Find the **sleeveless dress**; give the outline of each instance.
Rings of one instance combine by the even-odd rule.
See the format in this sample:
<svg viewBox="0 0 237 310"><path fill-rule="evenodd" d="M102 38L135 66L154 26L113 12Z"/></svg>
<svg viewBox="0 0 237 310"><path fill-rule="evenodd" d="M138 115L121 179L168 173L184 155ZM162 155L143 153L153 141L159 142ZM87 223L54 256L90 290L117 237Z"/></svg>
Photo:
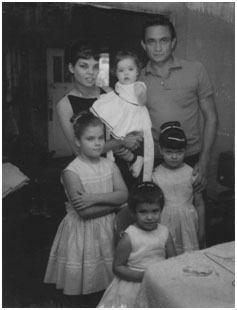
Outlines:
<svg viewBox="0 0 237 310"><path fill-rule="evenodd" d="M65 96L67 97L71 105L73 112L73 114L77 114L83 111L89 111L89 110L93 104L98 98L85 98L76 96L69 93L69 94ZM101 87L100 89L100 93L101 95L106 93Z"/></svg>
<svg viewBox="0 0 237 310"><path fill-rule="evenodd" d="M66 203L67 214L60 224L53 243L50 253L46 272L44 282L49 283L56 283L56 287L63 290L64 294L71 295L87 294L97 292L106 289L112 280L113 276L112 271L112 262L114 255L113 224L115 214L113 213L94 219L83 220L74 209L70 203ZM75 172L81 180L86 193L105 193L113 191L113 184L112 180L113 170L113 162L105 158L100 158L99 164L89 164L81 160L78 157L69 164L65 170L69 170Z"/></svg>
<svg viewBox="0 0 237 310"><path fill-rule="evenodd" d="M181 254L187 252L200 249L199 248L197 233L198 229L198 217L196 209L193 204L192 168L186 164L177 169L169 169L161 164L153 171L153 182L160 186L164 193L165 203L161 216L161 222L167 226L173 238L177 254Z"/></svg>
<svg viewBox="0 0 237 310"><path fill-rule="evenodd" d="M112 136L116 139L124 139L128 133L136 131L142 131L144 139L144 162L143 181L150 181L151 179L154 160L154 144L151 129L152 126L149 114L146 106L139 105L135 92L135 85L140 84L146 91L146 85L142 82L136 82L128 85L124 85L118 82L115 84L115 92L112 91L102 96L97 100L94 103L90 111L102 121L109 129Z"/></svg>
<svg viewBox="0 0 237 310"><path fill-rule="evenodd" d="M166 246L169 234L168 228L160 223L156 230L150 231L145 231L140 229L133 225L129 226L125 231L129 236L131 241L132 250L128 259L127 265L132 269L140 271L144 271L145 270L154 263L165 260L166 255ZM136 299L142 282L135 282L122 280L115 276L115 277L105 292L98 306L96 307L107 308L119 308L124 307L133 308L135 305Z"/></svg>

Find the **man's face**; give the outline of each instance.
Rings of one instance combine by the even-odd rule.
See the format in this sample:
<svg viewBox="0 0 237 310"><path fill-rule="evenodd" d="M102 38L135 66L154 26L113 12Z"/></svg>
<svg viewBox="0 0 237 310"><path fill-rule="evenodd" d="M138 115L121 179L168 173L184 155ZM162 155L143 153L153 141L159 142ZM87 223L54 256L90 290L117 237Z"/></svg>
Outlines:
<svg viewBox="0 0 237 310"><path fill-rule="evenodd" d="M141 42L142 46L146 52L149 59L153 62L158 64L167 62L170 58L172 54L176 41L175 37L172 41L170 30L168 26L155 26L157 25L149 27L146 29L144 41Z"/></svg>

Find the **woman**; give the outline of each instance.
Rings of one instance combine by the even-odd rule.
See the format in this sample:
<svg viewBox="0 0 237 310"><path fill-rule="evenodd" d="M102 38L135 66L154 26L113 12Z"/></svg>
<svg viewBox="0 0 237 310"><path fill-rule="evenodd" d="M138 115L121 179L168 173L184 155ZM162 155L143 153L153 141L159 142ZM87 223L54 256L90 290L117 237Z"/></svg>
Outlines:
<svg viewBox="0 0 237 310"><path fill-rule="evenodd" d="M73 115L83 111L88 111L94 102L98 99L100 95L106 93L109 89L102 89L96 85L96 81L99 71L99 52L93 44L91 43L76 41L66 50L65 57L66 65L67 63L69 71L73 76L74 82L74 86L71 91L60 100L57 104L57 110L59 121L65 136L69 143L75 155L79 155L79 150L75 144L74 139L73 127L70 121ZM142 139L140 135L132 133L126 136L124 140L117 140L113 139L106 141L105 145L104 152L108 152L110 150L117 150L118 156L122 158L122 161L132 161L133 155L128 149L133 150L138 147Z"/></svg>

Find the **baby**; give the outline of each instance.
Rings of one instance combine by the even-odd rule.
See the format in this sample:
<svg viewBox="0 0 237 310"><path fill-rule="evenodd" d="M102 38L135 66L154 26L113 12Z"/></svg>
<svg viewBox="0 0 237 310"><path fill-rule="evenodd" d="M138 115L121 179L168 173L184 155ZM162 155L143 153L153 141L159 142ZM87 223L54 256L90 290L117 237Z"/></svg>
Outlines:
<svg viewBox="0 0 237 310"><path fill-rule="evenodd" d="M137 149L135 153L135 160L131 167L132 174L136 179L140 174L143 167L143 181L150 181L151 178L154 160L154 144L151 131L151 122L148 111L145 105L146 99L146 85L142 82L137 81L137 77L139 73L139 61L136 55L131 51L128 50L118 51L114 59L115 73L118 80L115 86L115 90L103 95L95 102L90 110L93 114L100 118L107 127L111 135L116 139L124 139L127 134L134 132L142 132L144 141L144 147Z"/></svg>

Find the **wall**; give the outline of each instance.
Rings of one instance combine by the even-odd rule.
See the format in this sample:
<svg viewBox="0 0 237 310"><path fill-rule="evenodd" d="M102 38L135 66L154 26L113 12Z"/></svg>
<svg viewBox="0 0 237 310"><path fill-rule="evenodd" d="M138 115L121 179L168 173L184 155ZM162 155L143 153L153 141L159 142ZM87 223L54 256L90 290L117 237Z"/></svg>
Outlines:
<svg viewBox="0 0 237 310"><path fill-rule="evenodd" d="M220 185L216 182L217 176L217 163L220 152L227 151L234 151L235 123L235 44L235 38L234 23L229 22L221 17L213 15L207 12L187 10L187 37L186 54L187 58L199 60L204 64L209 74L214 86L216 103L219 119L219 125L216 142L214 147L212 159L210 163L209 174L209 181L208 186L210 194L214 194L222 189Z"/></svg>

